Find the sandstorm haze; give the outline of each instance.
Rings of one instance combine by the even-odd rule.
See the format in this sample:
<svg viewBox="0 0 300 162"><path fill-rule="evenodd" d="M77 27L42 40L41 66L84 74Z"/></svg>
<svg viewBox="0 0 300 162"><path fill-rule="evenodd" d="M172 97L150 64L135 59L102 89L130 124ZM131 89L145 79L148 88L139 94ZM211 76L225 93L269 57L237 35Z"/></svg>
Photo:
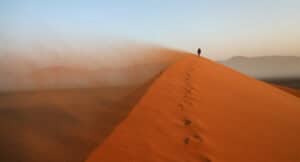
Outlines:
<svg viewBox="0 0 300 162"><path fill-rule="evenodd" d="M138 43L131 41L112 41L108 42L103 40L98 40L97 43L89 41L82 42L58 41L47 41L31 42L31 44L22 45L17 48L6 48L0 56L0 73L1 77L0 86L0 90L6 91L13 90L37 90L69 88L90 88L110 86L124 86L141 85L160 73L168 65L182 57L180 54L172 54L160 55L163 53L171 50L154 45Z"/></svg>

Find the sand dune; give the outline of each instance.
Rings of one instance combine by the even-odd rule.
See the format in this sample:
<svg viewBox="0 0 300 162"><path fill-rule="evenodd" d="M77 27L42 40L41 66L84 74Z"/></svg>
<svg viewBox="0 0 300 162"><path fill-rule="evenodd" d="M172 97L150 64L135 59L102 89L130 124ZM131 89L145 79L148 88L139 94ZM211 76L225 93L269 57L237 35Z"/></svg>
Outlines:
<svg viewBox="0 0 300 162"><path fill-rule="evenodd" d="M253 79L211 61L193 56L189 56L172 65L159 77L152 83L151 79L165 67L182 58L186 53L165 49L156 48L147 52L159 53L151 56L147 62L134 62L132 67L113 69L114 73L119 73L117 78L111 75L110 69L98 69L90 71L81 67L65 66L52 66L44 68L38 68L34 64L30 70L26 69L27 64L13 70L25 70L24 74L34 81L26 84L42 89L49 88L54 90L16 91L0 92L0 161L18 162L61 162L66 161L79 162L84 161L91 162L102 161L112 162L116 161L124 162L139 161L144 162L175 161L202 161L206 162L213 161L299 161L300 139L300 127L297 123L300 112L300 101L295 90L270 85ZM91 82L96 74L103 78L133 84L119 84L119 86L109 86L103 82L96 79L97 83ZM86 84L92 88L78 88L77 81L83 81L82 78L88 78ZM58 90L55 88L65 88L69 83L76 89L62 89ZM13 80L22 82L23 75L18 79ZM10 72L8 67L3 73ZM59 80L53 83L53 78Z"/></svg>
<svg viewBox="0 0 300 162"><path fill-rule="evenodd" d="M297 97L263 82L250 78L221 65L195 56L190 56L169 67L154 83L128 116L96 150L92 152L86 162L203 162L280 162L284 161L295 162L300 162L300 127L299 123L300 109L300 101Z"/></svg>

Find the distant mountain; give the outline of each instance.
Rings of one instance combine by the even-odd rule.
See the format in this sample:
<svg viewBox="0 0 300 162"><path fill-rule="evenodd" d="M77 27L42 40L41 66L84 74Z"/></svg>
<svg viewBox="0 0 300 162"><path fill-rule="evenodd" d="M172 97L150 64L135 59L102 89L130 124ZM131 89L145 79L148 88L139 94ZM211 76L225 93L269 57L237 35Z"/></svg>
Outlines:
<svg viewBox="0 0 300 162"><path fill-rule="evenodd" d="M229 60L221 61L221 63L238 71L247 75L260 79L279 79L296 78L300 78L300 57L292 56L270 56L252 57L248 57L238 56L230 59Z"/></svg>
<svg viewBox="0 0 300 162"><path fill-rule="evenodd" d="M275 84L286 86L293 88L300 88L300 57L294 56L269 56L253 57L249 57L237 56L224 61L219 62L227 66L240 72L255 78L269 82Z"/></svg>

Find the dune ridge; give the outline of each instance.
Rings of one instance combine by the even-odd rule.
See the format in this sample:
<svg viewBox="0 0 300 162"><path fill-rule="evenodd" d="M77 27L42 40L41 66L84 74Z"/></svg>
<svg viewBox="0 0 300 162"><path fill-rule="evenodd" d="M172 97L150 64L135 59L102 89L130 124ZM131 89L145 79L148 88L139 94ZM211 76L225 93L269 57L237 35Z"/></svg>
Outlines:
<svg viewBox="0 0 300 162"><path fill-rule="evenodd" d="M92 152L86 162L111 162L115 161L126 162L140 161L145 162L180 162L184 161L193 162L210 162L214 161L223 162L270 162L280 162L284 161L295 162L300 161L299 151L300 147L300 127L299 123L300 109L300 102L299 98L264 82L258 81L207 59L194 56L188 56L168 68L153 84L128 116L97 149Z"/></svg>

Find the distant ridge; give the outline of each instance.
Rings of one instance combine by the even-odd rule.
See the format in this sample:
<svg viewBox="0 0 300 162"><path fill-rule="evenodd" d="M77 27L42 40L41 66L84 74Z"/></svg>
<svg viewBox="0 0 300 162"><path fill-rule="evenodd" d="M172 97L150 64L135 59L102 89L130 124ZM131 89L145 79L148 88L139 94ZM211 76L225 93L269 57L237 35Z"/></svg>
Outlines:
<svg viewBox="0 0 300 162"><path fill-rule="evenodd" d="M237 56L224 61L221 61L221 63L234 69L253 77L261 79L293 78L300 78L300 57L294 56L270 56L250 57Z"/></svg>
<svg viewBox="0 0 300 162"><path fill-rule="evenodd" d="M293 88L300 88L300 57L294 56L268 56L252 57L236 56L224 61L219 62L229 67L247 75L255 78L269 82L286 86Z"/></svg>

